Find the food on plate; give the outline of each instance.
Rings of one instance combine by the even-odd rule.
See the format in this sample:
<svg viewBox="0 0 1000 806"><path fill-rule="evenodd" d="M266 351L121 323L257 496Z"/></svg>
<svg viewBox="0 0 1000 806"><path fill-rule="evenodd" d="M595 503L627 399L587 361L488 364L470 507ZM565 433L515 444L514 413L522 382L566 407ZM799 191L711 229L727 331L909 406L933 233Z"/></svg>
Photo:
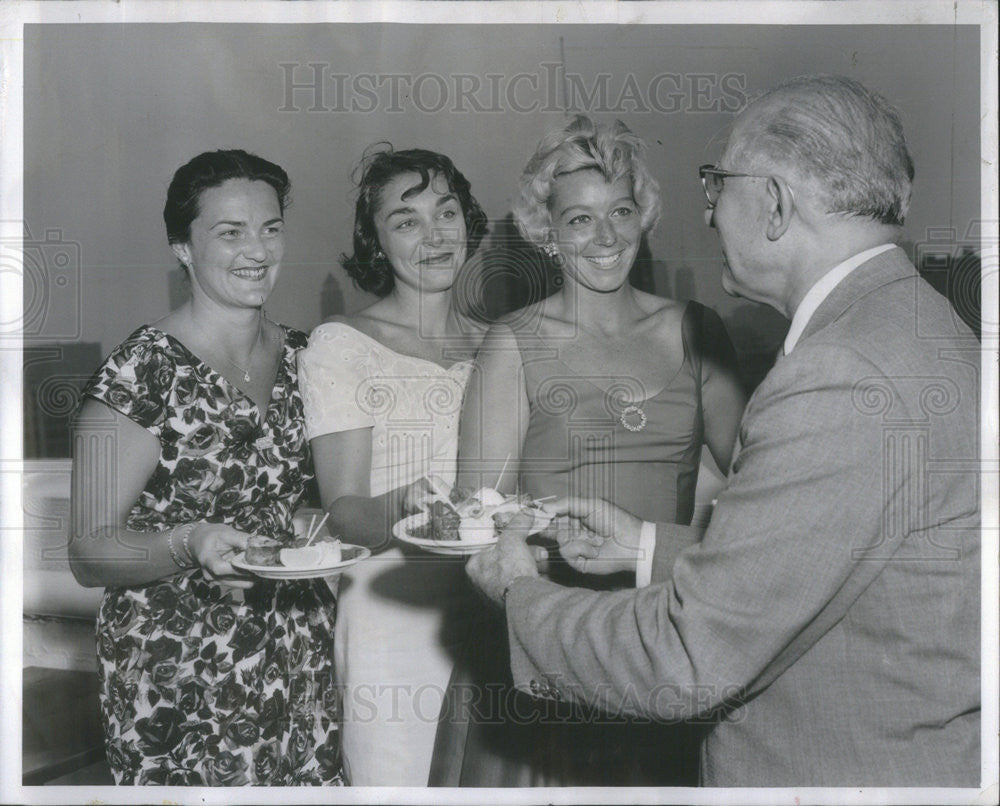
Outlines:
<svg viewBox="0 0 1000 806"><path fill-rule="evenodd" d="M342 562L342 546L340 540L326 540L307 546L282 548L279 553L280 564L285 567L302 569L326 567Z"/></svg>
<svg viewBox="0 0 1000 806"><path fill-rule="evenodd" d="M505 495L494 489L483 487L476 491L460 488L452 488L446 501L439 496L434 499L427 508L429 516L425 524L409 528L408 532L413 537L445 542L482 542L494 539L520 510L527 509L541 513L542 507L526 495Z"/></svg>
<svg viewBox="0 0 1000 806"><path fill-rule="evenodd" d="M245 555L245 560L248 565L305 569L327 567L342 562L342 545L339 539L328 537L314 541L308 546L306 538L298 538L289 546L279 541L256 535L251 535Z"/></svg>
<svg viewBox="0 0 1000 806"><path fill-rule="evenodd" d="M258 566L276 566L280 565L279 553L283 546L281 542L264 536L256 535L250 535L245 554L245 560L248 564Z"/></svg>

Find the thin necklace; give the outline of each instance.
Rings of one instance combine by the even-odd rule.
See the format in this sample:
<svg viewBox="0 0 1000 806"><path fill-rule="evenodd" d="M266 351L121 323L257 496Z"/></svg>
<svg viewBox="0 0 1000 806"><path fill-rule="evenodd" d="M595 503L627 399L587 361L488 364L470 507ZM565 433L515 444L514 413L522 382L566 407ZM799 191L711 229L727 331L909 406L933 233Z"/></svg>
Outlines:
<svg viewBox="0 0 1000 806"><path fill-rule="evenodd" d="M249 363L252 365L253 356L260 341L263 328L264 315L262 311L259 319L258 332L253 346L248 357ZM249 370L241 366L227 357L223 356L226 361L244 373L243 378L245 383L251 383L251 376Z"/></svg>

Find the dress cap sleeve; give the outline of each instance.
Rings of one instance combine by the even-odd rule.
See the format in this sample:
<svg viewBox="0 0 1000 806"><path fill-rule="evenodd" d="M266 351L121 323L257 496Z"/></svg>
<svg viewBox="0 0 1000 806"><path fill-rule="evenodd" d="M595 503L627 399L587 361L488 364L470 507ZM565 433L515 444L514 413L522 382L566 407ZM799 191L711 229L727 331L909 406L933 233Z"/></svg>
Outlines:
<svg viewBox="0 0 1000 806"><path fill-rule="evenodd" d="M341 323L329 323L318 326L310 335L308 346L298 353L299 384L303 399L307 435L311 440L321 435L374 426L375 422L370 398L375 391L373 372L376 362L374 342L349 326Z"/></svg>
<svg viewBox="0 0 1000 806"><path fill-rule="evenodd" d="M142 427L157 434L162 425L177 371L175 359L165 347L157 341L150 330L141 327L114 349L83 390L83 397L95 399L132 420Z"/></svg>

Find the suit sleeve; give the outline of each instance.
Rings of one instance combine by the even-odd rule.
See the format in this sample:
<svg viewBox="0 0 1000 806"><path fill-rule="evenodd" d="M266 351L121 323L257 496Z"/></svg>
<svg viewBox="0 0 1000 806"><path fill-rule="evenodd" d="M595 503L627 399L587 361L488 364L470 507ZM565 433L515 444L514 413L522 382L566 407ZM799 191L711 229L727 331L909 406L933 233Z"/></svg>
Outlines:
<svg viewBox="0 0 1000 806"><path fill-rule="evenodd" d="M675 562L683 551L703 539L705 532L705 528L700 526L689 526L678 524L664 524L656 524L652 555L646 561L650 566L649 571L651 583L663 582L671 579Z"/></svg>
<svg viewBox="0 0 1000 806"><path fill-rule="evenodd" d="M859 571L868 577L878 572L877 561L857 562L854 550L877 544L884 510L906 492L882 481L883 421L855 404L855 381L879 375L873 366L851 350L820 345L780 361L761 385L744 418L739 452L704 539L670 558L665 550L653 584L643 589L604 593L562 588L543 580L522 580L511 588L507 602L512 669L517 687L538 690L540 680L561 696L627 714L678 720L708 713L728 701L749 694L779 657L786 663L809 648L796 640L821 614L829 619L831 603L846 610L850 602L838 594ZM676 526L660 524L656 543L671 539ZM883 386L894 396L890 379L882 379ZM671 564L673 572L664 580L662 569Z"/></svg>

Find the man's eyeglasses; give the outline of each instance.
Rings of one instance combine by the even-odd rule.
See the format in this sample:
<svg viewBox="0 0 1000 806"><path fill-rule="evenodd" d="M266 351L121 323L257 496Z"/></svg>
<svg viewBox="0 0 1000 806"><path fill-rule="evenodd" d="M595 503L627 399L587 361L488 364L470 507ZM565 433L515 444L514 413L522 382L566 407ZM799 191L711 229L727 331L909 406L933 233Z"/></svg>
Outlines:
<svg viewBox="0 0 1000 806"><path fill-rule="evenodd" d="M767 175L756 175L722 170L711 164L699 166L699 173L707 200L709 208L714 208L724 187L724 179L734 177L765 178L771 178Z"/></svg>

